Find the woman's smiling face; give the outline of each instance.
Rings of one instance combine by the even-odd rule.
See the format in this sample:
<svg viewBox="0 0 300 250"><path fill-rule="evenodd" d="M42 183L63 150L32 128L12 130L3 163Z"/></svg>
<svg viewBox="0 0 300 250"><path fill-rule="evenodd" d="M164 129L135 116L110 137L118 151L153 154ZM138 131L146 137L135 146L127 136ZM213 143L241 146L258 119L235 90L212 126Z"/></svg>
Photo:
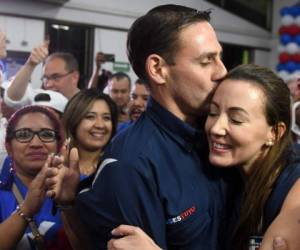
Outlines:
<svg viewBox="0 0 300 250"><path fill-rule="evenodd" d="M218 87L212 99L208 116L205 127L209 144L209 159L212 164L217 166L224 167L238 166L242 167L243 171L248 173L253 163L266 149L266 142L274 139L272 131L272 126L268 125L265 112L266 97L261 88L254 83L240 80L225 79Z"/></svg>

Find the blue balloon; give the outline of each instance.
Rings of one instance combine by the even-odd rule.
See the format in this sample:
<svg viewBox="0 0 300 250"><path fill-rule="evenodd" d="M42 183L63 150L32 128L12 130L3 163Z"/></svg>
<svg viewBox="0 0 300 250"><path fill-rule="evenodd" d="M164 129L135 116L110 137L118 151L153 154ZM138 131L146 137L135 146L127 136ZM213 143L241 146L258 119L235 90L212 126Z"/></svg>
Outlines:
<svg viewBox="0 0 300 250"><path fill-rule="evenodd" d="M295 36L294 39L295 43L297 43L297 45L300 45L300 34L299 34Z"/></svg>
<svg viewBox="0 0 300 250"><path fill-rule="evenodd" d="M288 7L283 7L280 11L280 15L283 16L291 14L290 13L290 8Z"/></svg>
<svg viewBox="0 0 300 250"><path fill-rule="evenodd" d="M278 65L277 63L276 69L278 72L281 71L286 70L286 64L280 63Z"/></svg>
<svg viewBox="0 0 300 250"><path fill-rule="evenodd" d="M295 63L296 62L290 61L286 64L286 70L291 73L295 71L297 67L297 64Z"/></svg>
<svg viewBox="0 0 300 250"><path fill-rule="evenodd" d="M287 34L283 34L280 36L280 40L281 44L285 45L291 42L293 41L291 40L293 40L291 35Z"/></svg>
<svg viewBox="0 0 300 250"><path fill-rule="evenodd" d="M300 70L300 63L297 63L296 66L296 70Z"/></svg>
<svg viewBox="0 0 300 250"><path fill-rule="evenodd" d="M296 9L295 14L296 12L296 17L300 15L300 5L296 5L298 6L295 6Z"/></svg>
<svg viewBox="0 0 300 250"><path fill-rule="evenodd" d="M295 17L298 17L296 16L300 15L300 6L294 6L290 8L290 14Z"/></svg>

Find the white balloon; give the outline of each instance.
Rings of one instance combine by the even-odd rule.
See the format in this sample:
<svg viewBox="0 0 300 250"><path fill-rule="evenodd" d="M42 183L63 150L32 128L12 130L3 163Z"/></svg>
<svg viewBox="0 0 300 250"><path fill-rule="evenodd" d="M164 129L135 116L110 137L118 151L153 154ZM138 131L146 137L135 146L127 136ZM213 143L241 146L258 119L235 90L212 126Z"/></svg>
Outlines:
<svg viewBox="0 0 300 250"><path fill-rule="evenodd" d="M286 15L284 16L283 16L281 20L281 24L284 26L288 26L296 22L295 21L295 20L293 16L291 15Z"/></svg>
<svg viewBox="0 0 300 250"><path fill-rule="evenodd" d="M295 19L295 24L299 25L300 27L300 16L297 16Z"/></svg>
<svg viewBox="0 0 300 250"><path fill-rule="evenodd" d="M296 80L300 78L300 70L297 70L295 71L291 74L288 76L288 81Z"/></svg>
<svg viewBox="0 0 300 250"><path fill-rule="evenodd" d="M288 44L287 43L286 49L289 54L296 54L299 50L299 48L297 44L293 42Z"/></svg>
<svg viewBox="0 0 300 250"><path fill-rule="evenodd" d="M287 71L283 70L278 72L279 77L280 77L286 82L287 81L289 77L289 73Z"/></svg>
<svg viewBox="0 0 300 250"><path fill-rule="evenodd" d="M278 47L278 52L283 53L281 52L286 52L287 51L286 46L280 45Z"/></svg>

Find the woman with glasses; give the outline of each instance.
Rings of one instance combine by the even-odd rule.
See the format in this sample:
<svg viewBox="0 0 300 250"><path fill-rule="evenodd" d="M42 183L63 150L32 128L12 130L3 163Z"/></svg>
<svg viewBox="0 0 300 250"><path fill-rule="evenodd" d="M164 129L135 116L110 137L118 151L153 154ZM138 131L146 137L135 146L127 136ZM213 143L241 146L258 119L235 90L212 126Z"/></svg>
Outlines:
<svg viewBox="0 0 300 250"><path fill-rule="evenodd" d="M62 223L59 214L52 215L51 211L52 207L52 200L45 197L45 172L43 167L50 154L56 154L62 146L63 142L63 137L62 128L59 121L53 112L42 106L27 106L17 111L16 111L8 122L6 138L5 139L6 147L9 157L7 158L1 173L0 192L0 249L20 249L24 250L41 249L70 249L70 248L62 227Z"/></svg>
<svg viewBox="0 0 300 250"><path fill-rule="evenodd" d="M88 176L95 171L104 148L109 142L115 133L117 124L117 108L115 104L109 96L100 92L95 89L87 89L79 92L70 100L65 109L62 119L66 133L66 137L70 139L70 146L78 148L79 158L79 166L81 174Z"/></svg>

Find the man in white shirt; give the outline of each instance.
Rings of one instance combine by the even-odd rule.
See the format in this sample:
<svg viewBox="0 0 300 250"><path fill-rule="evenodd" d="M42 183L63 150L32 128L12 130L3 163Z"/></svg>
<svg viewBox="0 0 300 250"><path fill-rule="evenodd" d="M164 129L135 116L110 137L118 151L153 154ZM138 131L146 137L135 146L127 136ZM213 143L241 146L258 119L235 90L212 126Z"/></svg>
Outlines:
<svg viewBox="0 0 300 250"><path fill-rule="evenodd" d="M79 90L77 86L80 76L77 61L73 55L69 53L59 52L54 53L48 56L48 42L46 41L41 45L33 49L28 59L21 69L18 72L10 84L4 96L4 100L7 105L13 107L18 108L28 104L32 104L34 99L37 94L55 91L60 93L68 99L75 95ZM43 61L46 61L43 68L42 85L42 89L35 89L29 84L31 76L36 66Z"/></svg>

